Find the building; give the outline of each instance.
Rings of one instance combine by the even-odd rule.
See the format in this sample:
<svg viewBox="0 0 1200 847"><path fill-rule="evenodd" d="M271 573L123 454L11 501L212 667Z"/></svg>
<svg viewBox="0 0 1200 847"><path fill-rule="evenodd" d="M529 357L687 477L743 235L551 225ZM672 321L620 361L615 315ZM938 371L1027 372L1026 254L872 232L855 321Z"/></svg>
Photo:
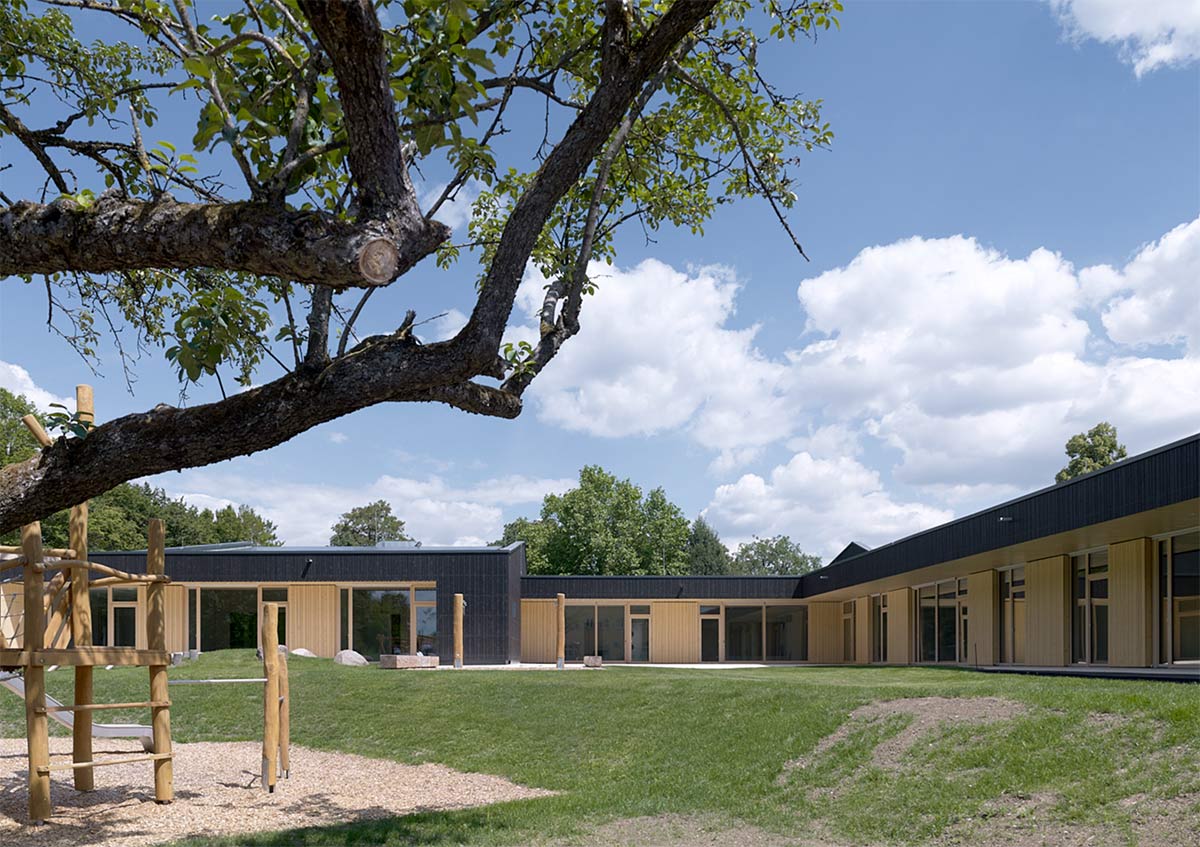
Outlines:
<svg viewBox="0 0 1200 847"><path fill-rule="evenodd" d="M1094 669L1168 667L1200 673L1200 434L1067 482L1046 488L872 550L854 543L822 570L796 577L609 577L525 575L524 548L257 548L229 545L168 550L170 650L255 646L261 602L283 602L280 640L325 656L350 647L372 658L385 651L450 655L453 593L465 596L464 650L466 663L551 662L556 658L557 595L565 595L566 661L597 653L610 662L765 662L945 664L981 667ZM138 644L136 589L93 589L96 643ZM94 558L131 572L144 568L144 553L95 554Z"/></svg>

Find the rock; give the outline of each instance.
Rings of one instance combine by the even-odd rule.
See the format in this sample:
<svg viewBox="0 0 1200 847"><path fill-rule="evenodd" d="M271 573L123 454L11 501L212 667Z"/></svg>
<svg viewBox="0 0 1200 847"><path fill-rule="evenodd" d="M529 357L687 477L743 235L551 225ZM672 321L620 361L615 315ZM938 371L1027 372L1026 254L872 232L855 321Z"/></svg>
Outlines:
<svg viewBox="0 0 1200 847"><path fill-rule="evenodd" d="M380 668L385 669L433 669L438 667L439 661L438 656L385 654L380 656Z"/></svg>
<svg viewBox="0 0 1200 847"><path fill-rule="evenodd" d="M305 648L298 648L290 652L292 656L296 656L308 658L317 658L316 654Z"/></svg>
<svg viewBox="0 0 1200 847"><path fill-rule="evenodd" d="M171 665L174 666L182 665L186 657L186 654L182 652L172 652L170 656L171 660Z"/></svg>
<svg viewBox="0 0 1200 847"><path fill-rule="evenodd" d="M335 664L354 666L365 666L369 665L368 660L363 656L357 652L352 650L342 650L335 654L333 660Z"/></svg>
<svg viewBox="0 0 1200 847"><path fill-rule="evenodd" d="M603 661L601 656L597 655L586 655L583 663L585 668L599 668L603 667Z"/></svg>

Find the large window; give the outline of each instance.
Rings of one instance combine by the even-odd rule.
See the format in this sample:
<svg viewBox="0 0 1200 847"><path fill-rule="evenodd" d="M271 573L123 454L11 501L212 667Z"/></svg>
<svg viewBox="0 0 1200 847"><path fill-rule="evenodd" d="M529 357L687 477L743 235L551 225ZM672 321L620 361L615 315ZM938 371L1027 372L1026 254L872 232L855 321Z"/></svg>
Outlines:
<svg viewBox="0 0 1200 847"><path fill-rule="evenodd" d="M1193 531L1159 541L1158 584L1158 659L1160 663L1200 662L1200 532Z"/></svg>
<svg viewBox="0 0 1200 847"><path fill-rule="evenodd" d="M1022 664L1025 660L1025 606L1026 594L1024 565L1000 572L1000 663Z"/></svg>
<svg viewBox="0 0 1200 847"><path fill-rule="evenodd" d="M200 593L200 627L201 651L208 651L233 648L255 648L257 644L257 603L258 593L256 588L225 589L221 588L201 588Z"/></svg>
<svg viewBox="0 0 1200 847"><path fill-rule="evenodd" d="M726 626L725 647L727 661L763 661L763 641L762 637L763 611L761 606L727 606L725 608L725 622Z"/></svg>
<svg viewBox="0 0 1200 847"><path fill-rule="evenodd" d="M871 596L871 661L878 663L887 662L887 594Z"/></svg>
<svg viewBox="0 0 1200 847"><path fill-rule="evenodd" d="M585 655L595 655L595 606L568 605L565 609L565 661L581 662Z"/></svg>
<svg viewBox="0 0 1200 847"><path fill-rule="evenodd" d="M411 648L411 614L410 589L379 589L354 587L351 592L353 621L352 636L354 650L371 659L377 659L382 654L409 654L413 652Z"/></svg>
<svg viewBox="0 0 1200 847"><path fill-rule="evenodd" d="M765 611L766 645L766 659L774 661L807 661L808 654L807 633L808 629L807 606L766 606Z"/></svg>
<svg viewBox="0 0 1200 847"><path fill-rule="evenodd" d="M967 601L967 579L957 579L918 588L918 623L917 628L919 661L948 663L965 660L965 637Z"/></svg>
<svg viewBox="0 0 1200 847"><path fill-rule="evenodd" d="M109 646L108 635L108 613L109 609L108 588L92 588L88 591L91 610L92 628L92 644L96 646Z"/></svg>
<svg viewBox="0 0 1200 847"><path fill-rule="evenodd" d="M620 605L599 605L597 609L597 653L606 662L620 662L625 660L625 607Z"/></svg>
<svg viewBox="0 0 1200 847"><path fill-rule="evenodd" d="M1108 660L1108 550L1094 552L1072 556L1072 661L1079 663L1105 664Z"/></svg>

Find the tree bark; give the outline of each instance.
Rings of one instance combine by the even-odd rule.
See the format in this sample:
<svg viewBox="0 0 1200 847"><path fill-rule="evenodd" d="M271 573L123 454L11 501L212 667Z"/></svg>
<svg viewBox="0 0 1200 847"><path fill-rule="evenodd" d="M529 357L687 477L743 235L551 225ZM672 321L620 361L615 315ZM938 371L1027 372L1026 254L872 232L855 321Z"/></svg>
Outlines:
<svg viewBox="0 0 1200 847"><path fill-rule="evenodd" d="M0 211L0 276L74 271L100 273L151 268L174 269L201 267L248 272L340 289L386 285L431 253L450 235L447 226L417 217L353 223L324 213L289 210L251 202L220 204L179 203L167 195L155 201L125 201L107 193L86 209L69 198L45 204L22 202Z"/></svg>

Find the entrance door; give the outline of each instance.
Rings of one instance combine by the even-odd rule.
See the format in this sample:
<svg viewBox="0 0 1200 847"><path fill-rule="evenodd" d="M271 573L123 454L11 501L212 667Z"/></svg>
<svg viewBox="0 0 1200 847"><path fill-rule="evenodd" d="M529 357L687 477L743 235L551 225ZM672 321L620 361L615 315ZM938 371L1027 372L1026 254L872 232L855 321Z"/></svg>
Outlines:
<svg viewBox="0 0 1200 847"><path fill-rule="evenodd" d="M632 662L649 662L649 647L650 619L646 617L631 617L631 645L630 658Z"/></svg>
<svg viewBox="0 0 1200 847"><path fill-rule="evenodd" d="M720 617L703 617L701 621L701 661L706 662L718 662L720 658Z"/></svg>

